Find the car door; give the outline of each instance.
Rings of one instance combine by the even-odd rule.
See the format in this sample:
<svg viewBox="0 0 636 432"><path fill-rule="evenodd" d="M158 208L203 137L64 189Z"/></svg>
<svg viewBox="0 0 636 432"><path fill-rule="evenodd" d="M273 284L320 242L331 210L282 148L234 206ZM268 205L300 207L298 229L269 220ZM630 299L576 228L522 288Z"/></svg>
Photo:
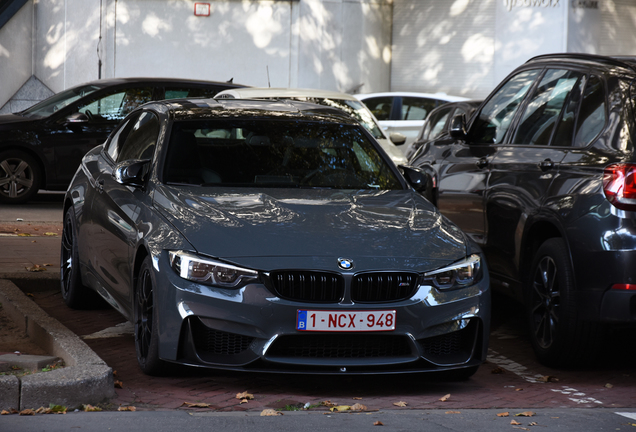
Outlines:
<svg viewBox="0 0 636 432"><path fill-rule="evenodd" d="M559 171L559 165L571 147L576 111L581 97L584 72L559 68L549 68L542 75L524 104L507 143L500 146L491 164L486 200L487 243L485 248L491 272L512 279L518 274L520 251L525 224L539 213L548 192Z"/></svg>
<svg viewBox="0 0 636 432"><path fill-rule="evenodd" d="M55 162L53 174L58 184L68 184L79 165L83 156L91 149L105 142L108 136L122 119L136 107L153 99L153 87L148 85L139 85L132 87L119 87L79 101L65 110L65 115L48 125L45 138L53 149Z"/></svg>
<svg viewBox="0 0 636 432"><path fill-rule="evenodd" d="M94 271L110 289L110 293L119 304L130 304L132 284L132 270L133 254L137 241L137 223L142 206L150 206L149 198L142 188L123 185L117 182L113 176L116 165L121 162L134 159L152 159L159 134L160 123L156 114L149 111L143 111L128 118L114 134L108 145L100 155L98 163L99 169L94 175L95 190L90 200L89 218L96 228L91 242L94 259Z"/></svg>
<svg viewBox="0 0 636 432"><path fill-rule="evenodd" d="M483 245L486 239L485 210L485 202L484 198L490 174L490 165L508 136L508 130L522 102L541 70L535 69L517 73L502 84L482 107L471 124L465 140L456 140L442 152L443 159L436 162L438 174L438 195L437 204L442 213L456 224L478 243Z"/></svg>

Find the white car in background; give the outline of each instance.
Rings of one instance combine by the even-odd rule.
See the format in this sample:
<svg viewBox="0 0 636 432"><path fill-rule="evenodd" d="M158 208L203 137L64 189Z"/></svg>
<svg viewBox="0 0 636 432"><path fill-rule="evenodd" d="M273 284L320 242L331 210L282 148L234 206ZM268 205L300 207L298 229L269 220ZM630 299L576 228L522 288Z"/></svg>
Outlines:
<svg viewBox="0 0 636 432"><path fill-rule="evenodd" d="M381 93L357 94L356 97L365 103L365 104L377 119L381 127L387 134L400 133L406 136L406 145L402 148L405 150L417 137L428 114L435 108L448 102L456 102L468 100L468 98L456 96L450 96L444 93L434 93L436 94L409 92L385 92Z"/></svg>
<svg viewBox="0 0 636 432"><path fill-rule="evenodd" d="M362 124L377 141L396 165L407 165L407 160L404 154L397 146L402 145L406 142L405 136L399 133L392 133L388 134L383 131L378 122L366 105L353 96L348 94L338 92L314 89L282 88L258 88L250 87L233 89L219 92L214 98L255 99L259 100L268 99L285 99L315 103L321 105L337 108L345 112Z"/></svg>

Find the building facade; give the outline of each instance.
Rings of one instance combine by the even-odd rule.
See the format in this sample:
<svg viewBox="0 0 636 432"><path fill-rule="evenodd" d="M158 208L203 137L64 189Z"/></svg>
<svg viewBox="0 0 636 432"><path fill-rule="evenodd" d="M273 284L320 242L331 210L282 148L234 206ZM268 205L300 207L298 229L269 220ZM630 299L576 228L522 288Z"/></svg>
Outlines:
<svg viewBox="0 0 636 432"><path fill-rule="evenodd" d="M536 55L554 52L579 52L628 55L636 54L636 0L202 0L14 0L23 4L0 29L0 112L17 111L50 94L84 82L101 78L135 76L177 77L226 81L256 86L319 88L354 93L364 93L390 90L440 92L482 99L515 67Z"/></svg>

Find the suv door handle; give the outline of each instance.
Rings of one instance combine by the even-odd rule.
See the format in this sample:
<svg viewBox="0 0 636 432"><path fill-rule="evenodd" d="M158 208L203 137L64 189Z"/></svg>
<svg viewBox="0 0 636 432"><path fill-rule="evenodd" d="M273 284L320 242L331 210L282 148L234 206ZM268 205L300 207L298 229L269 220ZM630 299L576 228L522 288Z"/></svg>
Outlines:
<svg viewBox="0 0 636 432"><path fill-rule="evenodd" d="M551 169L554 167L554 163L548 158L538 164L539 167L542 171L546 171Z"/></svg>
<svg viewBox="0 0 636 432"><path fill-rule="evenodd" d="M489 164L487 158L480 158L476 163L476 164L478 168L482 169L486 168Z"/></svg>

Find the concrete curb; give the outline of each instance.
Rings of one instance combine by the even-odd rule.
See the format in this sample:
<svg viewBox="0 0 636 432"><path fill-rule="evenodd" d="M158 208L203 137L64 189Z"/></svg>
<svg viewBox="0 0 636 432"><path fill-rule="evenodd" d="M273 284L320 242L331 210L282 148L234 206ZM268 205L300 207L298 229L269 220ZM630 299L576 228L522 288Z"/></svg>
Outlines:
<svg viewBox="0 0 636 432"><path fill-rule="evenodd" d="M49 316L23 293L13 282L0 278L0 302L11 319L38 345L49 353L64 360L66 368L26 376L19 379L9 376L0 376L0 409L20 409L47 407L51 404L62 405L72 408L85 404L95 404L115 396L112 369L77 336L56 320Z"/></svg>

